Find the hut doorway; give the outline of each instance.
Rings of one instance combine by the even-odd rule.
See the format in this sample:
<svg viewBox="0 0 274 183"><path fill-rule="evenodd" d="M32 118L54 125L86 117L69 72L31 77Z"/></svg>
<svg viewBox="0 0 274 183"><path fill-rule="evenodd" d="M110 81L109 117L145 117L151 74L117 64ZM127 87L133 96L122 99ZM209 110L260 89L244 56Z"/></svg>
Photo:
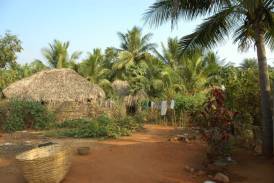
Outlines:
<svg viewBox="0 0 274 183"><path fill-rule="evenodd" d="M134 105L130 105L126 106L126 113L129 115L135 115L137 113L137 109L138 109L137 105L133 104Z"/></svg>

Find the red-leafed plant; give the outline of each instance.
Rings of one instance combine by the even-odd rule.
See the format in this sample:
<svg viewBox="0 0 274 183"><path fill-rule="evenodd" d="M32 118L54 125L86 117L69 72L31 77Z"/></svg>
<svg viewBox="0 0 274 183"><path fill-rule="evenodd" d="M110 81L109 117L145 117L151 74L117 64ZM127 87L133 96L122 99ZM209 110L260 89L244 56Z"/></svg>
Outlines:
<svg viewBox="0 0 274 183"><path fill-rule="evenodd" d="M230 137L232 136L233 132L233 126L234 120L236 113L229 110L225 105L225 95L223 90L216 88L211 90L210 96L208 100L205 104L202 112L201 112L203 120L202 124L202 131L204 140L207 142L209 147L208 155L209 159L222 158L230 155L231 149Z"/></svg>

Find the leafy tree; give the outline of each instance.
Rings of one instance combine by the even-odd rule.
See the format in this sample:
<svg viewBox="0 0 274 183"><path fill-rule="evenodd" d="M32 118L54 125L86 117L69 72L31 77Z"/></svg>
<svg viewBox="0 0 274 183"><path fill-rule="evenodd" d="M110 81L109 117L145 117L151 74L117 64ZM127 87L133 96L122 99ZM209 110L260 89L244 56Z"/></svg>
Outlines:
<svg viewBox="0 0 274 183"><path fill-rule="evenodd" d="M118 61L113 64L113 68L117 74L120 79L122 79L124 72L130 65L137 64L148 56L148 52L151 51L155 50L156 45L153 43L148 42L151 40L152 34L147 34L143 36L142 37L142 32L140 28L136 27L133 27L131 31L130 29L127 33L123 33L119 32L118 35L119 36L121 41L121 45L119 49L116 50L119 52L118 59Z"/></svg>
<svg viewBox="0 0 274 183"><path fill-rule="evenodd" d="M0 68L5 68L5 67L14 65L16 62L17 57L16 54L22 51L21 41L18 39L16 35L12 35L10 32L6 32L4 36L2 37L0 37Z"/></svg>
<svg viewBox="0 0 274 183"><path fill-rule="evenodd" d="M244 59L244 60L240 65L241 68L246 70L249 69L258 69L258 64L256 59L254 58L246 58L248 59Z"/></svg>
<svg viewBox="0 0 274 183"><path fill-rule="evenodd" d="M47 68L46 67L45 65L38 65L43 63L34 62L29 64L19 65L21 64L13 64L12 68L0 69L0 91L1 91L10 84L16 81L32 75L33 74L40 71Z"/></svg>
<svg viewBox="0 0 274 183"><path fill-rule="evenodd" d="M186 52L182 53L180 49L180 44L178 38L169 38L166 48L162 43L163 51L163 56L157 54L160 59L178 74L176 77L182 78L177 84L181 83L181 88L183 87L188 92L193 94L198 91L203 90L209 83L210 77L215 76L219 68L219 60L214 52L204 52L198 49L194 51L190 52Z"/></svg>
<svg viewBox="0 0 274 183"><path fill-rule="evenodd" d="M182 53L181 53L179 41L177 37L175 38L168 38L167 45L167 47L166 48L162 42L163 56L162 56L158 54L158 55L163 62L167 64L171 67L176 70L177 66L181 63L182 59Z"/></svg>
<svg viewBox="0 0 274 183"><path fill-rule="evenodd" d="M49 48L43 48L42 51L43 56L45 57L48 63L51 68L66 68L71 66L74 67L77 59L80 57L81 54L82 53L77 51L72 53L71 57L68 52L69 42L64 42L64 43L58 40L53 40L55 41L51 44L49 44Z"/></svg>
<svg viewBox="0 0 274 183"><path fill-rule="evenodd" d="M94 48L93 53L89 53L88 58L82 62L80 64L79 73L86 77L90 81L93 83L99 84L102 82L107 82L105 81L111 70L105 67L104 66L104 55L102 54L100 49L95 49Z"/></svg>
<svg viewBox="0 0 274 183"><path fill-rule="evenodd" d="M208 16L202 24L198 26L194 32L184 37L180 40L181 47L183 50L201 48L211 48L221 41L222 41L233 32L234 39L234 43L237 43L242 51L247 49L253 44L256 46L259 69L260 86L261 94L261 106L263 121L263 152L265 156L272 157L273 153L273 127L271 107L270 84L269 79L267 62L265 50L265 45L269 45L272 49L274 45L274 4L273 0L190 0L158 0L146 11L145 18L150 24L158 26L167 21L171 20L173 26L181 17L183 18L192 20L200 16Z"/></svg>

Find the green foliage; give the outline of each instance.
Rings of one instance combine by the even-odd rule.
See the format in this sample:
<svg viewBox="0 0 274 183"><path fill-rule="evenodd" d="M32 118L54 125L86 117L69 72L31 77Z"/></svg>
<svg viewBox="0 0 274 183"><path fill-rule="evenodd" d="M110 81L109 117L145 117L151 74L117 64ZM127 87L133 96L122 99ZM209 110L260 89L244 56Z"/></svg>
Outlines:
<svg viewBox="0 0 274 183"><path fill-rule="evenodd" d="M10 84L18 80L22 79L47 68L41 61L35 60L37 61L32 62L29 64L19 65L21 64L13 64L13 67L8 68L4 69L0 69L0 91L1 91Z"/></svg>
<svg viewBox="0 0 274 183"><path fill-rule="evenodd" d="M109 117L105 115L102 115L97 118L92 120L93 119L86 119L68 120L60 124L56 125L56 130L49 132L48 135L63 137L87 138L101 137L114 138L121 136L129 135L134 131L141 128L142 127L142 123L140 117L134 118L136 117L127 117L116 119L109 118Z"/></svg>
<svg viewBox="0 0 274 183"><path fill-rule="evenodd" d="M77 119L73 120L65 120L65 121L61 123L57 123L55 126L57 127L55 128L73 128L84 127L87 123L91 122L89 120L85 119Z"/></svg>
<svg viewBox="0 0 274 183"><path fill-rule="evenodd" d="M18 36L10 34L10 32L6 32L4 37L0 37L0 68L4 68L7 66L13 66L16 62L17 56L16 58L16 53L18 53L22 51L21 42L17 37Z"/></svg>
<svg viewBox="0 0 274 183"><path fill-rule="evenodd" d="M6 100L0 100L0 126L2 127L5 122L6 122L9 109L9 102Z"/></svg>
<svg viewBox="0 0 274 183"><path fill-rule="evenodd" d="M127 71L128 67L134 65L138 64L142 61L146 60L146 57L151 54L149 52L153 51L154 50L156 46L154 43L150 43L151 37L152 39L152 34L148 34L142 35L142 31L141 29L137 27L133 27L133 28L125 33L123 33L119 32L118 35L121 41L120 49L116 49L118 50L118 59L113 64L112 68L114 72L115 78L122 79L126 79L127 75L125 72Z"/></svg>
<svg viewBox="0 0 274 183"><path fill-rule="evenodd" d="M258 84L259 82L258 76L258 72L254 63L248 65L245 61L241 68L229 67L225 68L224 67L220 73L221 78L220 80L221 84L225 87L226 102L226 106L230 109L239 113L236 119L235 128L235 132L237 136L241 137L245 137L245 134L250 134L254 126L261 126L261 122L260 99L260 89Z"/></svg>
<svg viewBox="0 0 274 183"><path fill-rule="evenodd" d="M81 54L82 53L77 51L72 53L73 54L69 55L68 50L70 43L68 42L62 42L58 40L53 40L55 41L51 44L49 44L49 48L46 48L42 49L42 53L47 61L50 67L55 68L66 68L70 67L73 69L74 69L76 65L76 61L80 56Z"/></svg>
<svg viewBox="0 0 274 183"><path fill-rule="evenodd" d="M3 125L3 129L7 132L12 132L27 129L40 129L38 130L49 128L53 121L54 121L54 117L53 114L49 113L45 107L41 103L33 101L12 100L9 104L9 113L8 113L6 122Z"/></svg>
<svg viewBox="0 0 274 183"><path fill-rule="evenodd" d="M181 112L192 112L199 111L202 107L205 102L206 102L207 98L207 97L206 93L198 93L194 95L177 95L175 98L175 109L178 113Z"/></svg>
<svg viewBox="0 0 274 183"><path fill-rule="evenodd" d="M209 97L203 108L200 113L203 119L197 123L202 129L203 136L205 140L208 144L209 148L208 154L210 158L222 158L230 155L231 151L231 140L230 138L233 133L233 127L235 122L235 118L237 113L229 110L225 105L225 96L224 92L220 89L212 89Z"/></svg>
<svg viewBox="0 0 274 183"><path fill-rule="evenodd" d="M98 125L98 123L94 123L91 121L87 121L84 123L82 123L78 126L74 128L67 128L60 130L54 131L52 131L56 133L51 134L55 136L66 137L85 138L88 137L97 137ZM71 123L78 122L76 121L75 121ZM66 122L69 123L71 122ZM50 134L53 132L49 133Z"/></svg>

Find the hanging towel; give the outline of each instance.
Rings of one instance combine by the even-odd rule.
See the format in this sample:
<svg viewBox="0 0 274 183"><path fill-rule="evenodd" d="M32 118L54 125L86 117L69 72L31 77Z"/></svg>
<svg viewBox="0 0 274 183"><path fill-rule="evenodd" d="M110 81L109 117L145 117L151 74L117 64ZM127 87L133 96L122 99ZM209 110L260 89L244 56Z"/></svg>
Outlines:
<svg viewBox="0 0 274 183"><path fill-rule="evenodd" d="M155 104L152 100L151 102L151 109L154 109L154 104Z"/></svg>
<svg viewBox="0 0 274 183"><path fill-rule="evenodd" d="M173 100L171 100L170 107L170 109L174 109L175 107L175 101Z"/></svg>
<svg viewBox="0 0 274 183"><path fill-rule="evenodd" d="M161 116L162 116L166 115L167 109L167 101L162 101L161 104Z"/></svg>

